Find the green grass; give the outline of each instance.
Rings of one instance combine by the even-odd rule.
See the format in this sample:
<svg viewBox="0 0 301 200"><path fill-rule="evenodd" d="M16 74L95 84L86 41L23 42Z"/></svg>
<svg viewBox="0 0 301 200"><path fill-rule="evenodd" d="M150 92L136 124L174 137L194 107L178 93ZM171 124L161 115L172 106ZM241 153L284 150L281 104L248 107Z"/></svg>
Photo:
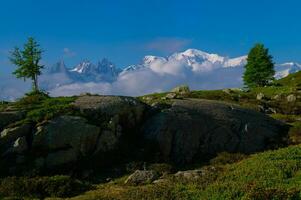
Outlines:
<svg viewBox="0 0 301 200"><path fill-rule="evenodd" d="M284 78L277 81L275 82L278 84L291 87L300 87L301 85L301 72L299 72L291 74Z"/></svg>
<svg viewBox="0 0 301 200"><path fill-rule="evenodd" d="M75 99L76 98L68 97L58 97L56 98L52 98L46 99L42 101L33 108L31 109L27 112L27 116L26 118L31 121L38 122L40 122L44 120L48 120L52 118L61 114L70 114L74 112L74 111L71 104Z"/></svg>
<svg viewBox="0 0 301 200"><path fill-rule="evenodd" d="M81 193L93 187L91 185L70 177L68 176L53 176L51 177L36 177L32 178L28 177L8 177L1 180L0 185L0 198L7 197L13 197L17 199L24 198L24 197L31 198L37 198L42 199L46 197L68 197L76 195Z"/></svg>
<svg viewBox="0 0 301 200"><path fill-rule="evenodd" d="M234 159L238 158L235 163L229 164L222 159L222 162L211 165L216 170L207 170L201 178L193 180L186 180L182 178L175 178L169 175L163 182L155 184L151 184L140 186L127 186L122 183L127 177L124 177L114 182L98 185L96 189L69 199L76 200L94 200L98 199L107 200L111 199L130 200L151 200L155 199L160 200L190 200L209 199L218 200L222 199L229 200L234 199L251 200L256 199L260 200L273 199L301 199L300 193L301 187L301 146L293 146L285 148L252 155L246 158L235 154ZM210 167L204 167L204 169L210 169Z"/></svg>
<svg viewBox="0 0 301 200"><path fill-rule="evenodd" d="M15 110L20 110L26 113L26 115L25 119L21 122L17 122L17 123L28 122L32 122L36 123L43 122L43 121L51 119L61 114L71 114L75 112L71 103L75 101L76 97L49 97L47 94L41 93L37 94L29 94L15 102L8 104Z"/></svg>

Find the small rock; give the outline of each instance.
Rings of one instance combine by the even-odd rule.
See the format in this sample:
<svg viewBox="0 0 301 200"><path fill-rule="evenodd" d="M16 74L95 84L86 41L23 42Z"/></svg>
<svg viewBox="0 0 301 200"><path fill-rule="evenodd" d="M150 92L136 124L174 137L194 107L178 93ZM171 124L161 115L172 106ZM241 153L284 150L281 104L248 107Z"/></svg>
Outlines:
<svg viewBox="0 0 301 200"><path fill-rule="evenodd" d="M287 101L290 102L294 102L298 99L297 98L294 94L290 94L292 95L287 96Z"/></svg>
<svg viewBox="0 0 301 200"><path fill-rule="evenodd" d="M108 177L107 179L106 177L106 182L111 182L112 180L112 178Z"/></svg>
<svg viewBox="0 0 301 200"><path fill-rule="evenodd" d="M17 138L17 140L15 141L11 150L12 152L20 154L23 153L28 150L28 145L26 139L26 137L25 136Z"/></svg>
<svg viewBox="0 0 301 200"><path fill-rule="evenodd" d="M192 179L196 179L201 177L203 174L203 170L190 170L186 171L181 171L177 172L174 176L178 178Z"/></svg>
<svg viewBox="0 0 301 200"><path fill-rule="evenodd" d="M232 90L227 88L228 89L224 89L223 92L227 94L231 94L232 92Z"/></svg>
<svg viewBox="0 0 301 200"><path fill-rule="evenodd" d="M167 100L168 99L174 99L178 96L177 95L176 93L169 93L165 96Z"/></svg>
<svg viewBox="0 0 301 200"><path fill-rule="evenodd" d="M188 86L186 85L182 85L180 86L179 86L171 90L171 92L176 93L183 95L191 93L190 92L190 90Z"/></svg>
<svg viewBox="0 0 301 200"><path fill-rule="evenodd" d="M266 96L262 93L258 93L260 94L257 94L256 99L259 100L263 100L265 97Z"/></svg>
<svg viewBox="0 0 301 200"><path fill-rule="evenodd" d="M143 97L143 100L147 101L151 101L155 99L154 98L150 96L147 96Z"/></svg>
<svg viewBox="0 0 301 200"><path fill-rule="evenodd" d="M216 172L216 168L214 167L205 167L207 168L193 170L181 171L177 172L174 176L177 178L182 178L190 180L195 179L197 179L209 173Z"/></svg>
<svg viewBox="0 0 301 200"><path fill-rule="evenodd" d="M129 176L125 182L125 184L130 185L139 185L144 184L151 183L158 178L158 174L155 171L151 170L136 170L134 173Z"/></svg>
<svg viewBox="0 0 301 200"><path fill-rule="evenodd" d="M282 96L281 94L279 94L275 95L272 99L277 100L281 100Z"/></svg>

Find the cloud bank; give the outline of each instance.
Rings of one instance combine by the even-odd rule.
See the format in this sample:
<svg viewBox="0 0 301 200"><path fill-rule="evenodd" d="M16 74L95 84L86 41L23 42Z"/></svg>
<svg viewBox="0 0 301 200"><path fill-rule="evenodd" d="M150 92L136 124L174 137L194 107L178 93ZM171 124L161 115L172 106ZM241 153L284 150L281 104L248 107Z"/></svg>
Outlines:
<svg viewBox="0 0 301 200"><path fill-rule="evenodd" d="M111 95L116 95L137 96L151 93L167 91L179 85L185 84L190 86L193 89L218 89L230 87L238 87L242 86L241 76L243 72L243 67L231 68L221 68L213 70L200 71L196 71L191 67L184 63L171 61L165 62L160 61L154 62L149 66L138 70L122 73L118 76L117 80L112 83L103 82L97 83L93 82L85 83L73 83L54 88L49 91L52 96L76 95L87 92L91 93Z"/></svg>

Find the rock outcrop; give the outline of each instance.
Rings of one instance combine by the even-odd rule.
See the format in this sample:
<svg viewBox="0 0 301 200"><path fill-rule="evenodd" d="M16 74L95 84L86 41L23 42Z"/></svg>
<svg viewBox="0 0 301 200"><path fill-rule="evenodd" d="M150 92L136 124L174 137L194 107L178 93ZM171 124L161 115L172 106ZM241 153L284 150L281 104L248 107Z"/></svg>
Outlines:
<svg viewBox="0 0 301 200"><path fill-rule="evenodd" d="M1 166L4 173L9 172L14 175L16 171L28 172L26 170L44 170L48 171L61 169L69 172L75 168L82 167L81 170L96 168L102 164L108 166L113 159L119 162L128 161L132 158L153 159L171 162L178 164L184 164L202 160L223 151L249 153L263 150L269 148L287 134L287 129L286 125L260 113L233 105L213 101L190 99L169 99L165 106L153 108L132 97L102 96L83 95L78 97L72 105L72 115L62 114L42 122L38 123L31 122L26 124L19 112L0 112L0 155L5 167ZM137 171L128 182L135 184L145 183L153 180L155 175L150 172ZM177 91L182 94L189 91L184 88Z"/></svg>
<svg viewBox="0 0 301 200"><path fill-rule="evenodd" d="M160 150L161 158L165 161L169 161L180 164L188 163L200 160L210 155L214 155L222 151L234 152L251 153L270 148L272 144L278 142L287 134L288 126L265 115L252 110L244 109L238 106L207 100L198 100L188 99L186 100L174 100L171 107L163 110L148 120L143 129L145 137L151 141L156 142Z"/></svg>
<svg viewBox="0 0 301 200"><path fill-rule="evenodd" d="M0 133L0 156L7 161L8 168L14 167L13 174L17 169L19 163L22 170L24 170L21 165L26 166L28 162L30 167L32 165L39 170L55 170L76 168L76 165L94 167L95 163L109 162L110 159L114 160L112 152L117 151L125 153L124 148L134 146L131 140L126 137L133 137L137 134L144 119L145 114L149 108L137 99L130 97L104 96L97 96L85 95L77 98L73 106L75 110L74 115L61 115L37 124L31 124L23 122L20 113L16 112L4 112L0 113L0 124L3 129ZM30 170L36 170L32 166Z"/></svg>
<svg viewBox="0 0 301 200"><path fill-rule="evenodd" d="M84 156L88 155L92 153L96 147L98 137L100 133L100 128L94 125L87 124L87 120L81 117L73 116L61 116L49 121L45 126L38 127L37 132L34 133L33 138L32 147L35 149L41 149L49 151L52 151L60 149L65 149L72 148L75 153Z"/></svg>

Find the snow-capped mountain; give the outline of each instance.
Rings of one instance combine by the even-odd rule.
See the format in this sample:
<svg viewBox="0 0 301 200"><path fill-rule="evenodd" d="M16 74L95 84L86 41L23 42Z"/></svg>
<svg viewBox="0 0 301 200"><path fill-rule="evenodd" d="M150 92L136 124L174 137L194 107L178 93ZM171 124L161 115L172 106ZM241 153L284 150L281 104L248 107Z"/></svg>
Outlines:
<svg viewBox="0 0 301 200"><path fill-rule="evenodd" d="M96 64L96 65L91 62L87 60L85 60L81 62L73 68L70 68L72 69L66 67L63 61L61 61L57 63L49 68L47 68L46 72L44 72L45 76L63 74L74 82L110 82L115 81L118 76L120 72L120 70L116 68L114 64L107 59L104 58Z"/></svg>
<svg viewBox="0 0 301 200"><path fill-rule="evenodd" d="M80 74L84 74L88 75L92 73L95 73L96 69L95 65L93 65L90 61L86 60L80 63L74 68L69 71L72 72Z"/></svg>
<svg viewBox="0 0 301 200"><path fill-rule="evenodd" d="M301 71L301 64L300 64L293 62L288 62L290 63L285 63L276 65L275 68L276 73L275 76L276 79L284 78L285 77L292 73L297 73L295 72Z"/></svg>
<svg viewBox="0 0 301 200"><path fill-rule="evenodd" d="M195 49L189 49L185 51L174 53L167 57L162 57L149 55L144 57L140 63L131 65L122 69L117 68L112 62L107 59L103 59L95 64L87 60L85 60L74 67L67 67L62 60L53 65L45 69L39 79L40 87L54 96L67 95L75 95L85 92L116 95L130 95L135 96L150 93L167 91L176 86L183 84L189 85L191 89L197 90L204 89L217 89L239 87L243 86L242 76L244 71L244 67L247 61L247 56L232 58L209 53ZM0 82L0 99L9 99L18 98L30 88L30 81L25 83L10 76L1 78L6 81ZM292 62L275 65L276 79L282 78L290 74L301 70L301 64Z"/></svg>
<svg viewBox="0 0 301 200"><path fill-rule="evenodd" d="M125 68L124 68L123 72L130 72L135 70L139 70L143 68L152 66L153 65L173 63L175 64L184 65L196 72L206 72L214 70L214 69L232 67L240 67L246 65L247 56L243 56L235 58L231 58L220 56L217 54L212 54L208 53L195 49L189 49L183 52L175 53L168 57L167 58L155 56L145 56L140 64L135 65L131 65Z"/></svg>
<svg viewBox="0 0 301 200"><path fill-rule="evenodd" d="M121 71L120 69L116 68L116 66L111 62L107 59L105 58L98 62L96 68L96 72L102 76L98 77L103 81L107 81L111 82L117 79L118 76Z"/></svg>
<svg viewBox="0 0 301 200"><path fill-rule="evenodd" d="M151 66L157 64L176 63L184 65L191 68L194 72L207 72L224 68L240 68L246 65L247 61L247 56L242 56L234 58L230 58L221 56L217 54L212 54L202 51L195 49L189 49L183 52L175 53L168 57L167 58L155 56L145 56L140 64L135 65L131 65L123 69L123 73L135 71L143 69ZM286 63L280 64L275 64L275 72L276 70L275 78L278 79L288 76L289 74L301 71L301 64L293 62Z"/></svg>

